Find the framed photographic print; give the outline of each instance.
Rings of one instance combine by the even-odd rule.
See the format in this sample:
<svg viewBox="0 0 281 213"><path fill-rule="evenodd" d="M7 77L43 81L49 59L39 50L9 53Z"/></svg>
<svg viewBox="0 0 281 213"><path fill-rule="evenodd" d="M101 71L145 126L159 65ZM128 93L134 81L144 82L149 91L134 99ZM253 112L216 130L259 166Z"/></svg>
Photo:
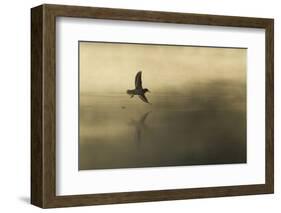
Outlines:
<svg viewBox="0 0 281 213"><path fill-rule="evenodd" d="M274 193L274 155L273 151L274 115L274 24L273 19L195 14L70 6L45 4L31 9L31 115L31 204L44 208L184 199Z"/></svg>

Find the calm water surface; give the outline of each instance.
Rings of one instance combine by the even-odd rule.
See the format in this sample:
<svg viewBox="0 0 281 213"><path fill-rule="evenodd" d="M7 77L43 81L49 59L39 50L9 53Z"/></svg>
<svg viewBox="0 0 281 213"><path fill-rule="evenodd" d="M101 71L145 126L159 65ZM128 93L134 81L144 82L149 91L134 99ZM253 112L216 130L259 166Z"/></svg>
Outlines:
<svg viewBox="0 0 281 213"><path fill-rule="evenodd" d="M79 170L94 169L130 168L147 167L172 166L217 164L246 163L246 107L245 94L238 89L230 88L233 92L229 94L229 87L209 90L200 90L187 95L175 94L157 94L153 93L146 95L153 105L144 104L137 96L131 99L126 93L98 94L81 94L80 101Z"/></svg>

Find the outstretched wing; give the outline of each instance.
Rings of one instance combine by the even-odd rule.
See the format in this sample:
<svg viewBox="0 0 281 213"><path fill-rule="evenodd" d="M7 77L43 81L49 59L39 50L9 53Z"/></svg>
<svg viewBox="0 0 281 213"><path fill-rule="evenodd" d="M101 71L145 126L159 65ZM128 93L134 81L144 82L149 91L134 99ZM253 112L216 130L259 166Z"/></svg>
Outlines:
<svg viewBox="0 0 281 213"><path fill-rule="evenodd" d="M143 101L147 103L149 103L149 102L144 94L143 95L139 95L139 98Z"/></svg>
<svg viewBox="0 0 281 213"><path fill-rule="evenodd" d="M140 70L136 75L135 80L135 88L138 89L142 89L142 81L141 77L142 73Z"/></svg>

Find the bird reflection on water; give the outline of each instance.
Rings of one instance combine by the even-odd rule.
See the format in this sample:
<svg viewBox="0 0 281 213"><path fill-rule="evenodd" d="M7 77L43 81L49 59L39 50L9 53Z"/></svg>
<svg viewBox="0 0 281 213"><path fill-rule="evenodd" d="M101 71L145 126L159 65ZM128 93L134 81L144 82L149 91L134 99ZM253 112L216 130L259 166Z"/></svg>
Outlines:
<svg viewBox="0 0 281 213"><path fill-rule="evenodd" d="M138 149L140 149L142 142L143 135L145 131L149 129L149 126L147 126L146 121L149 116L149 114L152 112L150 111L145 113L140 117L140 119L136 121L137 120L130 120L132 121L128 124L135 128L135 142L137 146Z"/></svg>

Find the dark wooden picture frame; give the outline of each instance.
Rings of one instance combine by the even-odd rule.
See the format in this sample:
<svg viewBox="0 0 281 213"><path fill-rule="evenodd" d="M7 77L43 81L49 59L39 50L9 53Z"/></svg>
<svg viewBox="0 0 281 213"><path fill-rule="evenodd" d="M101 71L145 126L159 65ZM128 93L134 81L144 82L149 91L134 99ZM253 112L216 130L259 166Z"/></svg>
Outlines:
<svg viewBox="0 0 281 213"><path fill-rule="evenodd" d="M153 201L214 197L260 194L274 193L274 70L274 19L241 17L193 14L162 12L118 9L85 7L56 5L42 5L31 9L31 204L44 208L75 206ZM56 62L56 17L69 17L102 19L136 21L185 24L258 28L265 29L266 39L266 59L266 136L265 141L266 145L265 154L266 158L265 179L265 184L249 185L242 185L200 188L132 192L112 193L60 196L56 196L56 84L56 70L55 66Z"/></svg>

